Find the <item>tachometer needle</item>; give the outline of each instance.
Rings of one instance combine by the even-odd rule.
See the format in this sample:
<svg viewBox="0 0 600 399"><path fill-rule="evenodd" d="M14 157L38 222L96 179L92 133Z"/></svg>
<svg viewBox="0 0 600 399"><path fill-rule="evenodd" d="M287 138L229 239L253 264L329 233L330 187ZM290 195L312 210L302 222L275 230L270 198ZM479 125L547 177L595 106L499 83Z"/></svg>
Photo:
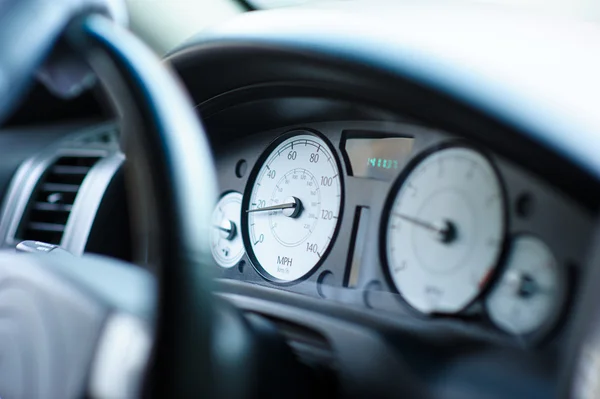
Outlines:
<svg viewBox="0 0 600 399"><path fill-rule="evenodd" d="M294 197L287 197L284 203L276 205L261 208L249 209L245 211L248 213L259 212L263 212L277 210L283 210L283 215L290 217L294 217L298 216L302 206L301 202L298 198Z"/></svg>
<svg viewBox="0 0 600 399"><path fill-rule="evenodd" d="M451 221L445 220L440 223L433 223L419 219L406 215L398 213L393 213L393 215L402 219L417 226L421 227L430 231L434 233L437 239L442 242L447 244L453 241L456 237L457 232L456 227Z"/></svg>

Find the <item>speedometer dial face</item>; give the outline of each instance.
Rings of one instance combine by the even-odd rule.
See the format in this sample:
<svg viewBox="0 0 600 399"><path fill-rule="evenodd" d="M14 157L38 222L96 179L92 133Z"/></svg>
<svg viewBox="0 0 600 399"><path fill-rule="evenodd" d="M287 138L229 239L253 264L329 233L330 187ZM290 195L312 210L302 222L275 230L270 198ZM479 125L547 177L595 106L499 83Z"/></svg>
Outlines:
<svg viewBox="0 0 600 399"><path fill-rule="evenodd" d="M244 201L243 222L246 227L245 240L249 255L257 269L264 277L281 282L290 282L300 279L316 267L326 254L334 238L341 211L342 191L342 183L337 160L328 144L317 135L305 132L289 133L275 142L262 158L264 160L253 175L254 179L251 188Z"/></svg>
<svg viewBox="0 0 600 399"><path fill-rule="evenodd" d="M430 155L416 165L404 180L392 203L385 234L385 252L391 278L404 299L415 308L425 313L455 313L465 308L485 286L499 259L505 234L505 221L504 196L498 176L489 161L480 153L465 147L448 147Z"/></svg>

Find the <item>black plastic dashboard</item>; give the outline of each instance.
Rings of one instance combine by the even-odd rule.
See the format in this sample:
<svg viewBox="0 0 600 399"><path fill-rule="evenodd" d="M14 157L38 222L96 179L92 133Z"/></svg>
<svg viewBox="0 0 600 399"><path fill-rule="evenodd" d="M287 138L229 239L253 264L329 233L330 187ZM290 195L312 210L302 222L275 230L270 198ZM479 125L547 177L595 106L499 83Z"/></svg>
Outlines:
<svg viewBox="0 0 600 399"><path fill-rule="evenodd" d="M288 284L275 283L257 272L247 254L232 268L209 266L217 278L217 293L249 314L257 313L274 321L300 356L307 361L327 366L343 380L347 389L360 395L376 387L384 397L397 388L390 378L390 371L403 367L392 353L407 354L407 348L421 348L420 356L431 356L431 361L421 371L430 375L440 361L449 361L443 343L459 348L527 349L517 355L524 361L531 355L550 379L555 372L557 354L565 350L564 337L572 318L572 303L582 283L588 242L593 228L593 210L570 191L568 196L552 175L540 176L491 150L485 143L379 110L328 98L280 98L239 104L205 119L212 143L221 191L248 194L253 182L253 171L258 168L263 154L280 137L291 132L309 132L323 138L338 163L343 190L342 210L336 236L322 262L302 279ZM506 240L492 277L483 292L463 310L453 315L426 315L413 309L400 294L388 274L388 265L382 247L382 231L390 203L406 174L427 154L448 144L471 148L484 155L494 167L505 194L507 222ZM563 277L560 288L566 295L535 334L517 335L504 332L490 320L484 302L505 272L511 240L523 234L537 237L550 247ZM348 139L388 139L395 136L413 139L411 152L386 172L389 177L369 178L352 176L345 150ZM109 123L92 128L62 128L57 140L40 154L32 149L23 157L34 156L49 164L66 150L81 154L81 147L97 147L96 136L103 132L114 132L114 125ZM122 209L124 198L103 186L111 181L122 189L115 169L100 171L114 157L116 167L124 159L112 142L110 146L114 156L95 167L87 187L104 180L102 189L94 194L94 203L119 202ZM115 215L114 208L106 213L94 205L83 212L75 211L70 224L86 230L106 215ZM365 368L357 366L367 354L378 357L374 379L366 379ZM506 365L494 357L494 366L502 369ZM33 181L46 174L39 170ZM108 230L95 226L101 235ZM18 180L11 191L19 191ZM14 205L6 197L5 207ZM18 206L26 207L27 197Z"/></svg>

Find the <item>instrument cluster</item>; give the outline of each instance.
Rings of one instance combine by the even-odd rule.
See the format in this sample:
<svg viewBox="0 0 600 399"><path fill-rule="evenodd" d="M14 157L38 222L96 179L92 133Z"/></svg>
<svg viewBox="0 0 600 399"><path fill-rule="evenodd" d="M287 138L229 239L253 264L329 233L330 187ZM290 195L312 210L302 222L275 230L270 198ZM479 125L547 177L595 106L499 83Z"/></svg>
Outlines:
<svg viewBox="0 0 600 399"><path fill-rule="evenodd" d="M405 317L467 319L480 326L534 342L546 336L560 320L573 287L572 268L577 269L591 224L585 210L553 188L485 148L443 132L412 125L366 122L331 122L276 130L244 138L234 145L215 149L223 195L213 211L213 256L222 278L242 280ZM548 231L549 226L562 226L561 231Z"/></svg>

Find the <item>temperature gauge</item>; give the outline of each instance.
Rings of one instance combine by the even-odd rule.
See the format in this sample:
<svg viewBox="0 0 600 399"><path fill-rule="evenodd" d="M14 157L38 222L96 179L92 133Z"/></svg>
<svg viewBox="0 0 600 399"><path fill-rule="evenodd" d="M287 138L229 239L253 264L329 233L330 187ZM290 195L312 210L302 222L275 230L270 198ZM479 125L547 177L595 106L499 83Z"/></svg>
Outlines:
<svg viewBox="0 0 600 399"><path fill-rule="evenodd" d="M212 254L217 264L225 268L233 267L242 257L244 253L244 248L240 230L240 222L242 195L236 192L230 192L221 198L214 211L212 219L213 227L211 237L211 248Z"/></svg>
<svg viewBox="0 0 600 399"><path fill-rule="evenodd" d="M556 260L547 246L540 240L531 236L520 236L513 241L511 250L504 273L487 299L486 305L490 317L497 326L510 333L521 335L529 334L546 327L550 327L559 315L559 309L564 300L563 280Z"/></svg>

